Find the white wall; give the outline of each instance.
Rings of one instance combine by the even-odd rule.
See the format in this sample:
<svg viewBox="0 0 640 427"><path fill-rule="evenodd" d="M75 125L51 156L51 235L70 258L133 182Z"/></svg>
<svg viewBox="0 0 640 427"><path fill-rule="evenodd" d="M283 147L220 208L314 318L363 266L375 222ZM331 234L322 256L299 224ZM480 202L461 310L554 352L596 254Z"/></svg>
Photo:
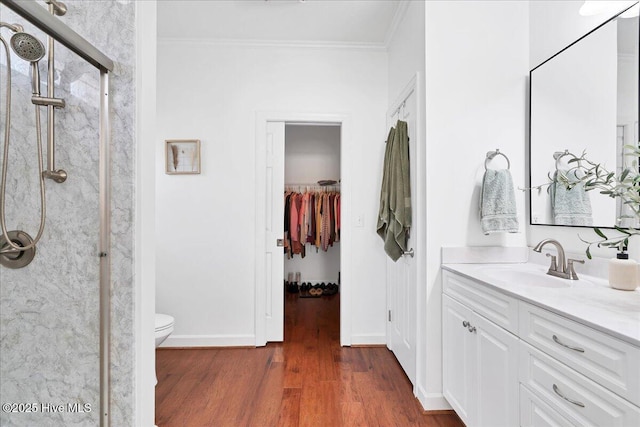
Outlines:
<svg viewBox="0 0 640 427"><path fill-rule="evenodd" d="M589 16L583 16L578 14L583 2L574 0L536 0L529 2L530 18L530 69L535 67L565 47L572 43L616 14L612 13Z"/></svg>
<svg viewBox="0 0 640 427"><path fill-rule="evenodd" d="M578 14L582 2L574 1L530 1L529 5L530 19L530 68L535 67L549 57L612 17L615 13L585 17ZM527 242L530 247L545 238L553 237L559 240L567 251L583 255L587 245L580 240L579 236L588 240L597 240L596 234L589 228L533 226L528 225L527 230ZM631 240L630 255L636 259L640 254L640 242ZM611 257L613 254L611 250L592 248L592 253L597 256Z"/></svg>
<svg viewBox="0 0 640 427"><path fill-rule="evenodd" d="M618 104L617 108L618 114L618 124L631 124L638 121L638 80L637 76L638 70L638 55L627 55L618 56L618 98Z"/></svg>
<svg viewBox="0 0 640 427"><path fill-rule="evenodd" d="M340 181L340 126L330 126L286 125L285 130L285 187L289 184L313 184L321 180L331 179L336 181ZM340 242L336 242L326 251L318 250L311 244L306 245L306 254L304 258L298 255L284 261L285 281L289 272L301 272L301 283L310 281L314 283L327 282L337 283L340 270ZM304 192L306 187L302 187L299 191Z"/></svg>
<svg viewBox="0 0 640 427"><path fill-rule="evenodd" d="M320 180L340 180L340 127L323 125L296 125L285 125L285 185L293 183L300 184L315 184Z"/></svg>
<svg viewBox="0 0 640 427"><path fill-rule="evenodd" d="M426 153L427 175L426 211L427 225L426 317L422 320L426 326L421 344L423 370L418 372L418 381L423 387L425 410L442 408L441 339L441 295L440 250L442 246L521 246L525 244L525 194L516 190L521 233L485 236L481 231L478 212L479 194L486 152L498 148L510 158L514 185L523 187L525 182L525 115L527 75L529 68L528 29L528 2L480 1L469 2L447 1L443 2L426 2Z"/></svg>
<svg viewBox="0 0 640 427"><path fill-rule="evenodd" d="M410 1L401 7L406 7L403 18L399 23L393 36L388 45L388 52L389 62L388 66L389 80L388 86L389 106L396 101L399 95L416 72L421 72L422 86L424 88L425 52L424 34L425 30L425 3L420 1Z"/></svg>
<svg viewBox="0 0 640 427"><path fill-rule="evenodd" d="M354 342L384 342L385 326L384 256L374 248L379 239L375 231L381 157L370 145L384 141L387 75L385 51L370 49L333 49L277 46L242 46L160 40L158 48L158 60L157 201L157 311L173 315L176 320L175 332L167 345L193 344L195 338L212 345L253 344L255 332L254 305L254 251L256 231L254 227L256 112L326 113L348 115L351 124L349 140L342 140L345 165L352 169L353 207L350 217L343 217L344 226L353 225L355 215L363 215L364 227L352 227L352 279L350 285L355 301L351 310L351 336ZM202 139L202 174L170 176L163 173L162 139L197 138Z"/></svg>

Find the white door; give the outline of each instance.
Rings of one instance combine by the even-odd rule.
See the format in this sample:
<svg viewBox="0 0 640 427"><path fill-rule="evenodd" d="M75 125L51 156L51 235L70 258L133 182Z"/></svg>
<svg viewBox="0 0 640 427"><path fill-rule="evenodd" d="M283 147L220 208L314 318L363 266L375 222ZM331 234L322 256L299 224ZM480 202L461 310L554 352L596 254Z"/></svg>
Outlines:
<svg viewBox="0 0 640 427"><path fill-rule="evenodd" d="M387 301L388 311L387 344L394 354L411 382L415 385L416 359L416 341L417 303L416 299L417 285L417 271L416 258L406 255L394 262L387 257ZM416 147L417 139L416 135L417 101L415 88L411 88L397 115L390 117L389 126L394 126L397 119L407 122L409 141L409 152L413 225L417 224L416 173ZM411 229L407 248L414 248L416 230Z"/></svg>
<svg viewBox="0 0 640 427"><path fill-rule="evenodd" d="M266 200L265 249L266 287L265 309L266 321L266 340L271 342L276 341L283 341L284 329L284 251L282 245L284 237L284 164L285 122L267 122L266 135L266 163L265 176Z"/></svg>
<svg viewBox="0 0 640 427"><path fill-rule="evenodd" d="M477 351L475 360L477 373L475 385L476 389L473 396L477 410L477 426L507 427L519 425L519 394L518 361L519 341L517 337L479 315L475 315L471 322L471 330L476 340Z"/></svg>

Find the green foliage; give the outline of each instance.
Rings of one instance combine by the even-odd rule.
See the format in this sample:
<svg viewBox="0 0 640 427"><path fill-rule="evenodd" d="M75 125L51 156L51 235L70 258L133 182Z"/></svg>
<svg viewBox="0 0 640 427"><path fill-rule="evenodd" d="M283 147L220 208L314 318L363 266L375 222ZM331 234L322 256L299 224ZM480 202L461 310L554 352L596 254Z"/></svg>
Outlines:
<svg viewBox="0 0 640 427"><path fill-rule="evenodd" d="M572 166L568 171L561 173L559 179L568 189L582 182L586 191L598 190L600 194L606 195L612 198L619 198L625 206L629 208L635 218L640 220L640 174L638 168L638 159L640 155L640 146L624 145L625 155L632 158L631 165L617 174L606 169L606 167L587 158L585 151L581 156L572 158L568 163ZM586 240L579 236L582 241L588 244L586 251L587 258L591 259L591 246L616 248L620 249L628 247L629 238L640 234L640 230L632 228L622 228L614 225L615 230L622 235L608 237L600 228L593 228L595 234L601 239L593 241ZM569 176L579 176L579 179L570 179Z"/></svg>

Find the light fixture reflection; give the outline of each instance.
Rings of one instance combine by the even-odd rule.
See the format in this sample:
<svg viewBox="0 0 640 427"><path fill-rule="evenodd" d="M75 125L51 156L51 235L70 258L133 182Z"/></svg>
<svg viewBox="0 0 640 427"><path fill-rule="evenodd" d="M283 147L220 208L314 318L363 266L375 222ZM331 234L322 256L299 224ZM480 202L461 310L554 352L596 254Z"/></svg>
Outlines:
<svg viewBox="0 0 640 427"><path fill-rule="evenodd" d="M603 13L609 13L614 14L631 6L634 5L634 6L619 16L622 18L627 18L638 17L640 10L640 4L636 1L600 1L586 0L579 10L580 15L585 16L591 16Z"/></svg>

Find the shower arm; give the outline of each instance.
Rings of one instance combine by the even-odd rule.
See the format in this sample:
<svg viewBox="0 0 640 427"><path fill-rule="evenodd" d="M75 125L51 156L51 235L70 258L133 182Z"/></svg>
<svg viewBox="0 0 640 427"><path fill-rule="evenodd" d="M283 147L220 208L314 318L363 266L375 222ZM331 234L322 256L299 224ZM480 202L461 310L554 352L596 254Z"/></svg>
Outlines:
<svg viewBox="0 0 640 427"><path fill-rule="evenodd" d="M24 27L22 25L18 24L12 24L4 22L0 22L0 28L5 27L9 29L14 33L22 32L24 31Z"/></svg>

